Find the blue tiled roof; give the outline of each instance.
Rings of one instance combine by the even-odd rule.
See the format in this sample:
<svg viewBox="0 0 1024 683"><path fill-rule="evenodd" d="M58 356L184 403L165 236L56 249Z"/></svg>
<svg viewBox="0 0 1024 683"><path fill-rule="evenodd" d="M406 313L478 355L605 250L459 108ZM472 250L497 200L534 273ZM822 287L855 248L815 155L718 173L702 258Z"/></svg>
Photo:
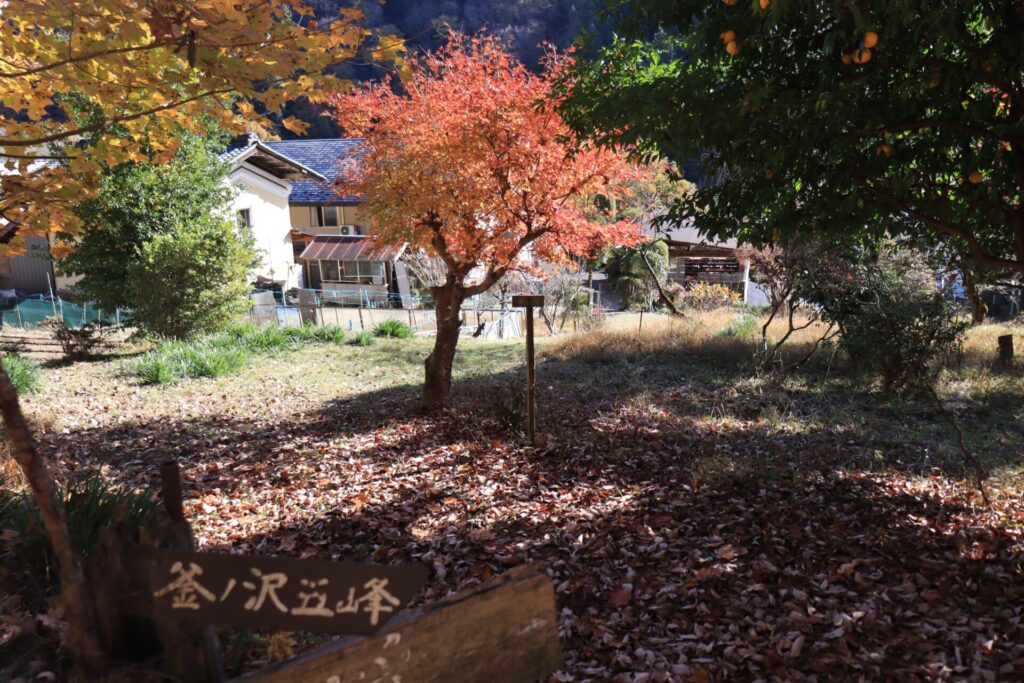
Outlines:
<svg viewBox="0 0 1024 683"><path fill-rule="evenodd" d="M308 139L277 141L267 141L262 143L272 150L295 161L327 178L327 182L305 181L295 181L288 202L295 204L316 204L359 203L361 199L354 196L347 197L338 195L332 185L342 172L343 163L350 160L358 160L364 148L364 140L360 138L340 138L338 139Z"/></svg>

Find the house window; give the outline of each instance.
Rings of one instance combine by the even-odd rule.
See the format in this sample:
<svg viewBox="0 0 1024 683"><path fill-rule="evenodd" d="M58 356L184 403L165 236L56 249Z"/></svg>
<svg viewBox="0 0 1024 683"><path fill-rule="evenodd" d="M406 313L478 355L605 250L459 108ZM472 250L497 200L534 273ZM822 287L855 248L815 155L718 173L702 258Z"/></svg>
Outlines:
<svg viewBox="0 0 1024 683"><path fill-rule="evenodd" d="M321 276L323 281L333 281L335 282L340 281L339 272L339 261L320 261L321 269Z"/></svg>
<svg viewBox="0 0 1024 683"><path fill-rule="evenodd" d="M237 211L237 223L239 228L247 229L252 227L251 214L251 210L247 208L245 209L241 209Z"/></svg>
<svg viewBox="0 0 1024 683"><path fill-rule="evenodd" d="M313 223L315 227L334 227L341 225L341 219L339 207L333 206L318 206L313 208Z"/></svg>

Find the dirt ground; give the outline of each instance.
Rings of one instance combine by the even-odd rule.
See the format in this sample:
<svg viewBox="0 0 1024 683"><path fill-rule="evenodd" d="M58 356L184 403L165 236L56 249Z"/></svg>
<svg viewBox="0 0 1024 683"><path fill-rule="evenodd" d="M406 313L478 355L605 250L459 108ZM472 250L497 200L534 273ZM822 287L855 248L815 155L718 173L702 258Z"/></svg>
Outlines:
<svg viewBox="0 0 1024 683"><path fill-rule="evenodd" d="M70 478L98 473L110 481L152 490L161 460L178 457L186 477L186 512L203 550L387 563L425 563L432 571L421 602L432 601L526 562L541 564L555 582L565 666L555 680L642 680L1011 679L1024 669L1024 510L1021 506L1022 383L1019 375L999 376L972 367L948 377L943 388L975 452L993 467L987 508L963 473L952 430L930 405L885 396L832 368L787 378L753 377L735 348L694 346L723 322L717 318L678 328L663 319L639 334L624 317L594 341L545 340L537 373L541 446L529 447L520 432L523 343L462 341L456 367L456 407L446 415L424 416L417 412L418 387L429 340L383 342L373 347L316 346L263 359L236 376L153 388L137 383L117 359L46 368L41 392L24 399L46 451ZM294 653L320 642L317 638L224 630L228 666L235 672L260 666L284 643Z"/></svg>

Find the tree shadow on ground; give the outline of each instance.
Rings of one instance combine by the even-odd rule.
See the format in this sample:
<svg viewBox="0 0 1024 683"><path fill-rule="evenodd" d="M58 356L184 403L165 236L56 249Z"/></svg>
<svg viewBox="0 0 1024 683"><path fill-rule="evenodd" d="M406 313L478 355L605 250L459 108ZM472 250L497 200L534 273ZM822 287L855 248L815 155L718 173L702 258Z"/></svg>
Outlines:
<svg viewBox="0 0 1024 683"><path fill-rule="evenodd" d="M1007 671L1023 654L1019 599L1024 591L1019 565L1023 557L1010 529L1000 524L984 527L963 522L970 512L965 501L948 500L872 478L828 475L786 481L739 477L708 484L688 484L688 473L669 455L648 454L643 468L634 463L615 469L608 458L591 467L587 457L555 463L556 452L545 452L542 457L469 462L442 455L420 475L396 474L364 504L288 522L244 539L246 546L266 550L288 538L288 553L387 563L424 562L434 570L422 601L429 602L522 563L543 563L556 584L568 671L580 677L655 672L677 674L703 667L722 678L809 673L877 678Z"/></svg>
<svg viewBox="0 0 1024 683"><path fill-rule="evenodd" d="M544 563L556 584L568 670L576 677L602 680L637 672L740 678L805 674L876 678L959 677L973 671L1023 664L1019 531L1007 520L973 510L971 496L941 477L923 483L900 476L900 461L882 462L894 476L876 477L840 471L858 459L853 450L877 450L882 437L866 439L857 420L834 419L814 403L860 410L864 420L877 414L855 403L839 384L824 389L751 383L730 370L703 368L691 361L670 363L549 359L537 371L543 445L531 449L508 423L516 413L518 369L456 383L457 409L442 415L417 415L418 385L402 385L325 402L303 413L271 418L167 420L46 435L47 450L83 472L102 471L108 478L152 487L160 460L174 454L185 469L188 511L205 550L389 563L424 562L434 570L422 601L431 601L524 562Z"/></svg>

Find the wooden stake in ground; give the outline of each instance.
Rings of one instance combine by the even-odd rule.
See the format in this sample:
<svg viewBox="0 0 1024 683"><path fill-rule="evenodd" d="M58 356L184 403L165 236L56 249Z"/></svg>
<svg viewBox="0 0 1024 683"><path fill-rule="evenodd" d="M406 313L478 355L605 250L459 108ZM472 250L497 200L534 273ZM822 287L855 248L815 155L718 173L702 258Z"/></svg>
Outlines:
<svg viewBox="0 0 1024 683"><path fill-rule="evenodd" d="M1012 368L1014 360L1014 354L1013 335L1002 335L998 337L999 358L1000 366L1004 369L1008 369Z"/></svg>
<svg viewBox="0 0 1024 683"><path fill-rule="evenodd" d="M517 295L512 298L512 307L526 307L526 339L527 361L527 432L531 445L536 445L535 366L533 311L535 306L542 306L544 301L543 295Z"/></svg>

